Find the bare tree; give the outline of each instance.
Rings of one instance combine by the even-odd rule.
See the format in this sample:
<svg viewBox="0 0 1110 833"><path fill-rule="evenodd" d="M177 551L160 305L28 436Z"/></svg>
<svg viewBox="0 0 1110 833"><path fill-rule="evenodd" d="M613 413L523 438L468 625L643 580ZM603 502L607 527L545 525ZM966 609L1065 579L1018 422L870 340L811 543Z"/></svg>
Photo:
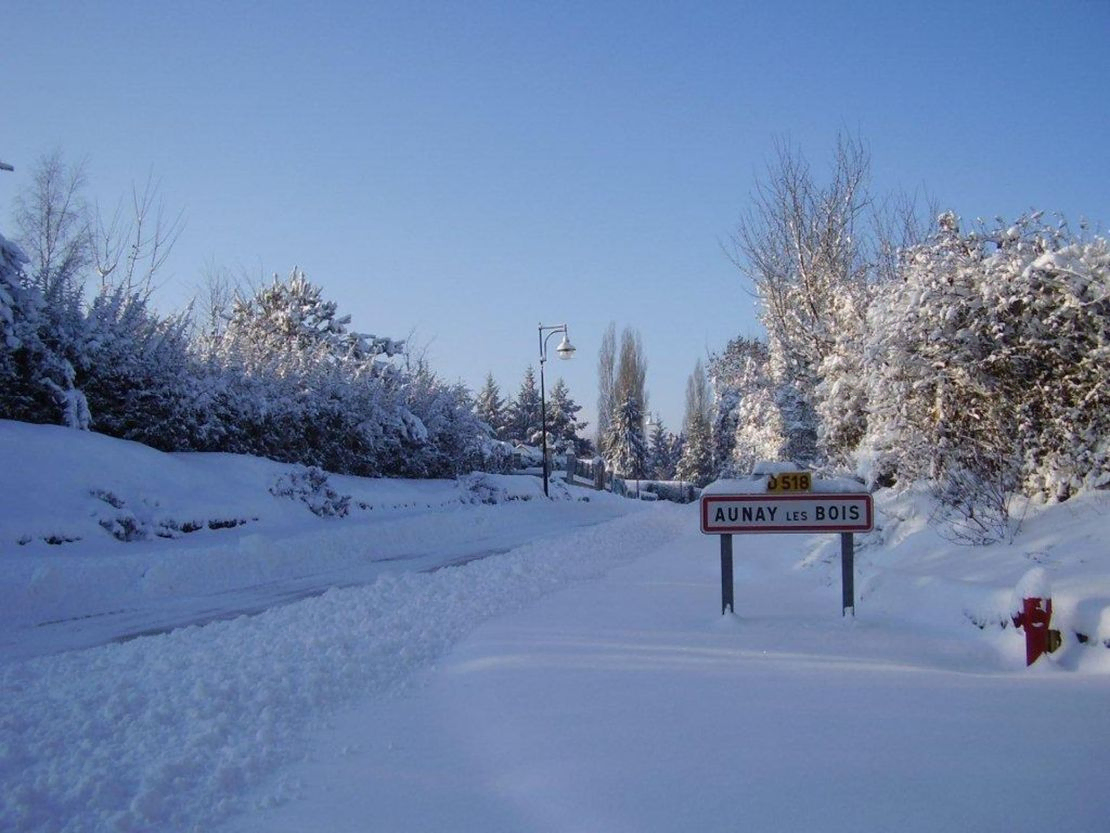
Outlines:
<svg viewBox="0 0 1110 833"><path fill-rule="evenodd" d="M130 214L125 214L121 200L116 206L109 221L105 222L104 214L98 209L96 213L93 253L96 268L102 288L111 285L121 287L128 293L136 293L146 297L155 289L154 280L165 263L184 228L182 211L171 220L167 216L164 203L159 194L159 186L149 173L142 191L132 185Z"/></svg>
<svg viewBox="0 0 1110 833"><path fill-rule="evenodd" d="M20 235L20 243L31 259L28 276L32 284L39 289L51 304L66 303L73 305L79 303L83 287L84 272L93 262L90 211L81 194L86 184L85 162L67 166L60 150L55 150L40 158L35 168L32 184L15 198L15 222Z"/></svg>
<svg viewBox="0 0 1110 833"><path fill-rule="evenodd" d="M39 159L31 186L15 198L15 221L20 233L20 243L31 256L30 280L52 304L63 302L79 307L91 268L99 275L99 289L120 288L128 295L150 296L156 276L163 267L183 228L182 213L169 220L156 183L150 175L141 190L133 185L129 211L120 200L109 218L98 206L90 207L83 197L87 182L85 161L68 166L61 151L55 150Z"/></svg>
<svg viewBox="0 0 1110 833"><path fill-rule="evenodd" d="M815 180L803 155L782 142L776 143L776 159L768 168L767 179L757 184L753 206L733 236L733 262L748 276L760 301L778 375L812 389L821 362L831 351L841 315L862 316L863 310L843 309L843 293L866 282L868 274L861 225L871 201L866 188L870 159L859 141L841 135L838 139L829 183L821 187Z"/></svg>
<svg viewBox="0 0 1110 833"><path fill-rule="evenodd" d="M236 299L247 294L242 288L242 283L231 275L230 271L209 262L203 269L203 282L193 303L196 315L194 319L195 334L204 345L213 346L225 332Z"/></svg>
<svg viewBox="0 0 1110 833"><path fill-rule="evenodd" d="M941 212L940 205L934 197L926 192L910 194L898 192L873 203L871 214L871 236L874 242L871 257L875 281L880 284L897 278L903 252L926 241L931 233L935 222Z"/></svg>
<svg viewBox="0 0 1110 833"><path fill-rule="evenodd" d="M868 191L870 156L858 138L839 135L828 178L821 184L800 152L779 141L765 179L757 184L752 207L732 237L732 260L749 279L762 306L762 319L767 331L775 399L784 415L785 452L800 460L845 462L866 431L868 405L860 376L867 310L877 286L896 277L902 250L922 240L927 231L915 198L897 195L876 202Z"/></svg>

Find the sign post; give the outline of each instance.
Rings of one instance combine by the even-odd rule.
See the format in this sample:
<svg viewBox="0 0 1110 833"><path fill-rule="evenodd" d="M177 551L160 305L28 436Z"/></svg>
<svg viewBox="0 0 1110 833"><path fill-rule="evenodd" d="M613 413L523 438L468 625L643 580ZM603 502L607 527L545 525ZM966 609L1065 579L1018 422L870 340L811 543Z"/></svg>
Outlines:
<svg viewBox="0 0 1110 833"><path fill-rule="evenodd" d="M850 609L854 618L854 532L843 532L841 536L841 562L842 584L842 615L846 615Z"/></svg>
<svg viewBox="0 0 1110 833"><path fill-rule="evenodd" d="M860 491L860 484L853 481L815 481L809 472L780 471L767 474L757 473L746 479L716 481L705 488L700 499L701 532L721 536L722 594L722 613L733 608L732 534L839 532L841 536L842 615L854 610L854 533L870 531L873 527L873 503L870 493Z"/></svg>
<svg viewBox="0 0 1110 833"><path fill-rule="evenodd" d="M722 616L727 610L734 613L734 598L732 534L722 534L720 538L721 560L722 604Z"/></svg>

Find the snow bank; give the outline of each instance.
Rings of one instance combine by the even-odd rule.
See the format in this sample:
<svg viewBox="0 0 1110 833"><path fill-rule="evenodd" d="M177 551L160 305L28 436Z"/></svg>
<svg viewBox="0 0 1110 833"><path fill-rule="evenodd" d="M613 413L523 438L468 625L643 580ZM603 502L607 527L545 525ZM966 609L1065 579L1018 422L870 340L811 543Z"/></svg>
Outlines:
<svg viewBox="0 0 1110 833"><path fill-rule="evenodd" d="M19 485L6 491L0 513L0 556L82 552L81 542L103 548L103 544L188 538L193 542L227 538L222 530L264 526L269 529L303 526L316 498L300 485L309 469L249 456L218 453L167 454L137 443L61 427L0 420L0 453L7 483ZM542 482L537 478L477 474L463 479L418 481L325 475L328 488L349 499L350 514L429 510L478 502L491 503L542 498ZM552 499L571 499L560 480L552 480Z"/></svg>
<svg viewBox="0 0 1110 833"><path fill-rule="evenodd" d="M1097 491L1081 494L1062 504L1031 504L1013 543L1001 542L987 546L958 546L943 538L927 521L932 507L923 490L876 492L876 532L857 538L857 592L860 608L932 631L973 626L993 632L1011 627L1011 613L1026 595L1053 598L1052 627L1063 631L1064 648L1051 659L1060 668L1104 672L1110 668L1106 653L1092 648L1110 644L1110 554L1105 545L1110 497ZM832 561L835 542L831 539L822 546L823 560ZM1011 644L1015 653L1022 645L1016 638Z"/></svg>

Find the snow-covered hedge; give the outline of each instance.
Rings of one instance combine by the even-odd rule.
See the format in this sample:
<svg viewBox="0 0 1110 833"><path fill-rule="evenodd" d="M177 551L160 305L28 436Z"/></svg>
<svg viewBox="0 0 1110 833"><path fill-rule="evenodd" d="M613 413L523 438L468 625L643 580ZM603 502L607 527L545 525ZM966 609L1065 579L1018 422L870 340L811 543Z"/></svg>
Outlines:
<svg viewBox="0 0 1110 833"><path fill-rule="evenodd" d="M162 317L149 307L144 292L104 283L87 304L77 296L48 297L28 272L34 268L19 248L0 236L0 418L92 429L168 451L222 451L251 454L343 473L374 476L448 477L477 468L504 468L503 454L488 442L488 431L472 412L470 394L462 385L444 383L422 361L404 362L402 341L349 331L348 321L299 270L235 303L222 327L195 335L189 314Z"/></svg>
<svg viewBox="0 0 1110 833"><path fill-rule="evenodd" d="M864 447L873 479L933 480L943 505L956 508L956 515L974 528L990 512L986 524L1005 527L1007 495L1016 493L1062 500L1082 488L1110 484L1110 389L1105 380L1110 362L1110 252L1104 239L1077 240L1063 227L1048 227L1036 216L963 234L954 215L944 215L935 238L907 253L901 281L883 286L871 307L863 373L868 385L869 419Z"/></svg>

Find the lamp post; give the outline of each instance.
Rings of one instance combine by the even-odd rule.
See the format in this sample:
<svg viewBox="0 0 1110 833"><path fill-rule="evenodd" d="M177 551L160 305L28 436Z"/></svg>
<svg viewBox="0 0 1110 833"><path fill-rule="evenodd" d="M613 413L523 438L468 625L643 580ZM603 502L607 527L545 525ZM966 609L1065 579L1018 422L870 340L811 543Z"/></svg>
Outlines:
<svg viewBox="0 0 1110 833"><path fill-rule="evenodd" d="M653 418L653 416L650 412L646 417L644 422L645 436L645 452L647 455L647 463L650 467L651 457L651 435L654 428L658 423ZM637 498L640 499L640 478L637 478ZM649 476L652 474L650 468L646 472Z"/></svg>
<svg viewBox="0 0 1110 833"><path fill-rule="evenodd" d="M547 358L547 342L554 333L563 333L563 337L555 350L561 359L570 359L575 351L574 346L569 342L567 325L544 326L541 322L539 326L541 393L541 428L543 463L543 484L545 497L549 495L548 486L548 468L544 368Z"/></svg>

